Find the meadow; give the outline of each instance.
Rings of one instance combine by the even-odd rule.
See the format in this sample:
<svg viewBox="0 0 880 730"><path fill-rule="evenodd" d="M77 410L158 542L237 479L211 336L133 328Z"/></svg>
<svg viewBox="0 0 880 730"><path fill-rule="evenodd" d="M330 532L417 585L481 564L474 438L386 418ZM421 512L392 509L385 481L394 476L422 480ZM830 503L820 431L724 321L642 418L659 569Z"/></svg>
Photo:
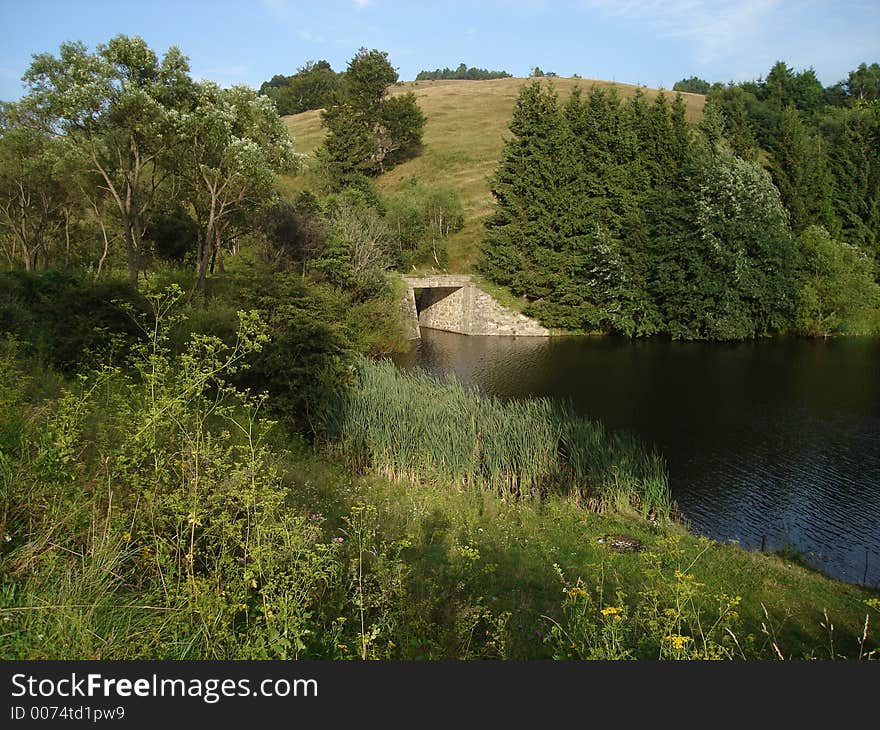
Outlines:
<svg viewBox="0 0 880 730"><path fill-rule="evenodd" d="M399 165L376 180L379 191L392 194L416 182L430 186L452 186L459 195L464 211L464 227L448 238L449 272L468 272L478 258L478 245L483 235L482 221L491 209L490 179L499 162L516 98L520 90L531 79L509 78L480 81L451 80L406 82L391 87L390 94L413 92L428 121L424 129L422 154ZM324 138L319 109L283 118L293 137L297 151L312 157ZM630 98L640 87L650 102L659 90L598 80L553 77L544 83L554 85L563 101L577 85L586 92L591 86L616 89L621 98ZM302 174L282 178L282 187L289 193L315 185L307 170ZM682 93L687 105L689 122L701 119L705 96ZM674 93L666 91L671 100Z"/></svg>

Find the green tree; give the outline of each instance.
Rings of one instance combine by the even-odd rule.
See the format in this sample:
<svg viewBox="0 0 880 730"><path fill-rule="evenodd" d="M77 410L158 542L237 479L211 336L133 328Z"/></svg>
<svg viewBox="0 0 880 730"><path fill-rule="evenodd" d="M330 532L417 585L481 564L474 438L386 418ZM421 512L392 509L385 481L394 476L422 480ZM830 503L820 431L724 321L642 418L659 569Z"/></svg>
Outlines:
<svg viewBox="0 0 880 730"><path fill-rule="evenodd" d="M418 73L416 77L415 81L428 80L455 79L458 80L485 80L501 78L508 78L512 75L505 71L491 71L487 69L474 67L467 67L466 63L462 63L455 69L445 68L432 71L423 70Z"/></svg>
<svg viewBox="0 0 880 730"><path fill-rule="evenodd" d="M866 254L857 248L836 240L822 226L810 226L798 237L803 260L803 269L797 315L797 327L799 332L806 335L826 337L838 333L857 334L865 332L872 311L880 305L880 286L875 281L875 264Z"/></svg>
<svg viewBox="0 0 880 730"><path fill-rule="evenodd" d="M304 111L323 108L330 102L331 95L340 88L340 75L334 72L329 62L325 60L311 61L298 68L296 73L290 76L276 75L269 81L262 84L258 93L268 96L275 101L279 115L297 114Z"/></svg>
<svg viewBox="0 0 880 730"><path fill-rule="evenodd" d="M184 185L186 198L194 218L200 226L196 256L196 276L194 291L203 293L208 272L217 257L222 255L222 241L230 226L247 221L273 199L276 174L294 165L296 161L292 142L270 99L245 86L223 89L212 82L202 82L196 86L192 110L176 116L178 134L186 141L176 158L176 171Z"/></svg>
<svg viewBox="0 0 880 730"><path fill-rule="evenodd" d="M517 99L509 129L513 136L506 142L501 164L492 181L492 193L496 205L486 224L487 230L481 267L493 280L511 287L515 293L536 299L550 295L563 268L559 259L568 231L567 191L577 179L568 145L566 126L555 91L543 87L537 82L523 87Z"/></svg>
<svg viewBox="0 0 880 730"><path fill-rule="evenodd" d="M736 340L785 330L793 324L797 293L797 250L787 224L787 213L769 175L757 165L737 157L723 144L712 145L699 141L692 149L677 183L654 193L660 197L651 207L649 244L650 266L649 292L660 314L661 329L677 339Z"/></svg>
<svg viewBox="0 0 880 730"><path fill-rule="evenodd" d="M706 95L709 91L711 87L709 82L695 76L680 80L673 85L673 90L678 92L693 93Z"/></svg>
<svg viewBox="0 0 880 730"><path fill-rule="evenodd" d="M119 35L90 54L83 43L63 43L58 57L47 54L37 55L23 77L29 88L22 104L53 133L64 135L77 149L101 181L122 228L129 278L136 281L141 265L142 237L146 220L165 172L157 163L160 156L168 153L176 138L170 131L170 112L185 103L190 87L188 61L175 46L170 48L161 62L142 38Z"/></svg>
<svg viewBox="0 0 880 730"><path fill-rule="evenodd" d="M705 112L714 116L716 112L723 121L722 134L734 152L743 159L754 161L758 158L759 148L759 139L766 145L770 134L765 132L767 127L761 114L754 111L760 105L754 94L736 85L714 91L708 97ZM754 117L758 117L758 124L753 126ZM754 126L758 126L757 133Z"/></svg>
<svg viewBox="0 0 880 730"><path fill-rule="evenodd" d="M860 64L857 69L849 73L845 86L846 93L851 100L868 101L880 99L880 64L875 62L869 66L864 63Z"/></svg>
<svg viewBox="0 0 880 730"><path fill-rule="evenodd" d="M12 110L8 108L4 115L6 122L0 130L0 246L10 266L22 266L27 271L37 268L41 258L47 261L50 244L63 224L64 189L55 173L59 149L64 143L63 139L55 139L38 129L18 124L9 124Z"/></svg>
<svg viewBox="0 0 880 730"><path fill-rule="evenodd" d="M359 191L347 190L330 203L327 247L315 265L333 285L349 291L356 300L363 300L381 293L386 285L384 273L391 266L392 260L389 250L390 233L387 223L374 208L370 207Z"/></svg>
<svg viewBox="0 0 880 730"><path fill-rule="evenodd" d="M356 181L359 177L377 175L419 152L425 119L412 93L388 98L388 88L398 80L397 72L389 62L387 53L361 48L350 62L342 80L342 91L334 94L322 115L322 123L328 132L320 153L333 188L340 189Z"/></svg>
<svg viewBox="0 0 880 730"><path fill-rule="evenodd" d="M824 120L822 130L827 143L829 166L834 179L833 192L834 214L840 223L840 236L846 242L859 247L880 264L880 154L880 104L874 102L862 108L846 108L833 110Z"/></svg>
<svg viewBox="0 0 880 730"><path fill-rule="evenodd" d="M614 201L626 195L615 176L624 172L616 146L622 139L614 132L621 111L616 97L594 90L585 104L578 92L561 108L555 91L535 82L521 89L510 126L513 136L506 144L504 158L493 180L494 210L487 223L481 268L488 276L532 300L527 311L551 326L590 330L618 328L627 332L631 316L629 298L630 274L618 234L619 215Z"/></svg>
<svg viewBox="0 0 880 730"><path fill-rule="evenodd" d="M822 225L831 230L836 229L832 205L832 183L820 137L810 134L801 120L801 115L794 106L789 106L783 111L779 134L774 148L770 170L783 201L790 215L791 227L794 233L798 234L812 224Z"/></svg>
<svg viewBox="0 0 880 730"><path fill-rule="evenodd" d="M761 335L786 329L793 320L796 297L796 281L797 251L789 229L787 213L769 175L757 165L744 160L722 148L713 154L702 169L694 207L696 232L703 248L702 266L707 266L711 274L710 292L713 306L707 307L702 317L703 335L711 339L736 339Z"/></svg>

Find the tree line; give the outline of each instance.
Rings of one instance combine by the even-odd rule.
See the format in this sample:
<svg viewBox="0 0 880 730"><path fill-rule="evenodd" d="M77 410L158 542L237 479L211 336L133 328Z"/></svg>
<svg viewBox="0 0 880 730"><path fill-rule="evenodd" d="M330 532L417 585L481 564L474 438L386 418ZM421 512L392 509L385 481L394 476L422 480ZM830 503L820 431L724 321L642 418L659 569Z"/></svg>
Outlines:
<svg viewBox="0 0 880 730"><path fill-rule="evenodd" d="M280 115L298 114L305 111L324 108L328 104L333 93L339 91L342 85L342 74L335 72L329 62L325 60L309 61L297 69L296 73L289 76L276 75L260 86L259 93L273 99Z"/></svg>
<svg viewBox="0 0 880 730"><path fill-rule="evenodd" d="M353 292L375 291L385 269L421 261L444 261L442 240L461 225L461 207L452 190L413 188L381 201L368 180L419 151L424 118L412 94L388 97L388 89L398 78L385 53L361 49L351 61L323 116L329 136L317 159L325 195L322 200L308 193L287 201L277 192L277 174L300 166L301 160L271 98L242 85L224 89L212 82L193 81L186 56L173 47L161 59L138 37L119 36L90 52L82 43L64 43L57 57L47 53L36 56L24 77L28 90L21 101L0 107L0 254L10 268L88 270L96 280L108 269L123 266L132 282L156 261L191 265L194 271L193 293L204 294L208 275L224 268L224 258L248 244L263 261L320 272L337 284L353 285ZM345 197L335 195L353 187Z"/></svg>
<svg viewBox="0 0 880 730"><path fill-rule="evenodd" d="M714 84L707 97L708 113L717 112L723 123L723 132L735 153L744 159L761 162L771 174L791 218L792 231L799 233L811 224L823 225L833 236L865 250L875 261L880 261L880 86L880 64L862 64L848 75L847 79L825 89L811 68L796 72L780 61L773 66L765 79L728 85Z"/></svg>
<svg viewBox="0 0 880 730"><path fill-rule="evenodd" d="M438 68L432 71L423 70L418 73L415 79L416 81L431 80L487 80L503 78L510 78L511 74L503 70L489 70L484 68L472 67L468 67L465 63L461 63L457 68L453 69L446 67L442 69Z"/></svg>
<svg viewBox="0 0 880 730"><path fill-rule="evenodd" d="M727 107L711 99L698 130L686 123L684 99L659 93L651 103L641 90L624 102L613 89L576 90L564 104L551 87L535 82L523 88L517 100L502 161L493 179L494 211L487 221L481 267L486 274L528 300L527 311L549 326L575 330L617 332L630 336L661 334L683 339L733 340L787 331L820 334L875 329L880 293L876 281L876 233L869 184L855 188L853 177L877 174L878 108L851 107L851 126L828 146L840 160L856 157L864 164L858 170L816 162L822 143L797 126L801 114L787 106L779 115L779 142L771 150L747 155L736 138L736 123Z"/></svg>
<svg viewBox="0 0 880 730"><path fill-rule="evenodd" d="M19 103L4 104L0 118L0 251L10 266L28 269L75 265L92 268L98 276L109 255L121 243L129 279L134 282L152 254L149 237L168 227L190 233L195 271L194 291L203 292L208 271L222 265L223 247L247 232L255 217L274 197L276 174L297 164L293 144L271 101L244 85L223 89L211 81L197 82L190 77L188 59L174 46L160 60L142 38L119 35L90 53L83 43L63 43L57 57L47 53L37 55L23 77L28 91Z"/></svg>

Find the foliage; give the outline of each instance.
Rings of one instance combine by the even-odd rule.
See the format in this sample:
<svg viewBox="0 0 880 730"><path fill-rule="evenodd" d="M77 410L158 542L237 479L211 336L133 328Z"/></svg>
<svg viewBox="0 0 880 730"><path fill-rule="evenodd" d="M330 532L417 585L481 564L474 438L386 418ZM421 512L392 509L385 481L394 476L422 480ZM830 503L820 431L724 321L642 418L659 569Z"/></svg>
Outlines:
<svg viewBox="0 0 880 730"><path fill-rule="evenodd" d="M123 233L129 276L134 282L141 265L141 240L145 217L154 201L164 171L156 163L178 140L170 131L170 112L188 97L191 85L188 61L175 46L170 48L161 61L141 38L118 35L91 54L83 43L63 43L58 58L46 53L36 56L23 77L30 89L22 102L29 120L56 134L64 135L75 153L83 170L97 178L111 203L107 207L119 221Z"/></svg>
<svg viewBox="0 0 880 730"><path fill-rule="evenodd" d="M692 76L676 82L673 86L673 91L680 92L701 94L706 95L712 86L706 81L696 76Z"/></svg>
<svg viewBox="0 0 880 730"><path fill-rule="evenodd" d="M880 138L880 114L876 106L877 64L862 64L843 81L824 90L812 69L796 72L782 62L776 62L765 79L724 86L716 83L709 92L707 108L716 108L723 121L723 133L736 153L747 158L765 160L790 212L795 233L799 233L810 225L819 225L878 260L878 245L880 185L876 152Z"/></svg>
<svg viewBox="0 0 880 730"><path fill-rule="evenodd" d="M423 70L418 73L415 79L416 81L431 80L488 80L500 78L508 78L512 75L505 71L491 71L486 69L474 67L468 67L462 62L456 69L445 68L432 71Z"/></svg>
<svg viewBox="0 0 880 730"><path fill-rule="evenodd" d="M192 109L175 115L175 133L189 142L176 158L175 169L184 188L187 203L200 227L196 254L197 276L194 289L203 295L209 267L213 273L215 259L222 256L221 240L239 225L249 220L249 215L267 205L274 196L275 173L292 167L296 162L292 142L269 101L246 86L235 86L223 90L211 81L195 85Z"/></svg>
<svg viewBox="0 0 880 730"><path fill-rule="evenodd" d="M721 149L703 169L695 205L696 236L705 252L703 261L710 279L702 322L697 318L698 336L713 339L736 339L785 330L791 323L795 307L797 253L788 226L788 217L769 175L758 167Z"/></svg>
<svg viewBox="0 0 880 730"><path fill-rule="evenodd" d="M385 272L391 265L388 243L389 233L385 220L374 208L370 207L364 197L353 191L348 191L334 200L329 213L328 230L328 243L321 257L314 265L332 284L352 292L355 299L363 300L382 292L386 285Z"/></svg>
<svg viewBox="0 0 880 730"><path fill-rule="evenodd" d="M71 217L80 212L71 187L61 179L65 171L66 144L64 140L51 137L47 132L11 121L17 112L10 107L6 109L7 124L0 128L0 249L10 268L22 265L25 271L31 271L50 258L50 247L66 232L69 238ZM64 259L69 262L69 248Z"/></svg>
<svg viewBox="0 0 880 730"><path fill-rule="evenodd" d="M836 334L858 334L866 331L872 310L880 305L880 286L875 281L875 263L859 249L834 239L824 228L813 226L804 231L798 239L804 261L797 315L798 332L811 336L826 336Z"/></svg>
<svg viewBox="0 0 880 730"><path fill-rule="evenodd" d="M200 232L199 225L179 202L169 201L157 208L144 232L144 240L152 244L151 252L157 259L178 264L191 261L196 253Z"/></svg>
<svg viewBox="0 0 880 730"><path fill-rule="evenodd" d="M63 43L58 57L47 54L36 55L24 77L29 91L19 104L4 105L0 117L0 248L11 265L29 269L89 264L96 278L120 261L116 249L121 242L129 278L133 284L144 269L159 262L194 260L196 272L193 290L203 296L207 274L223 267L223 251L232 251L275 196L276 173L292 168L298 160L291 141L270 100L241 85L224 90L209 82L196 83L190 78L188 60L173 46L160 61L142 38L119 35L90 53L83 43Z"/></svg>
<svg viewBox="0 0 880 730"><path fill-rule="evenodd" d="M447 261L445 241L450 235L460 230L464 223L464 214L458 194L454 188L445 186L435 188L413 184L385 198L385 220L392 243L393 253L398 268L405 269L422 263L445 269Z"/></svg>
<svg viewBox="0 0 880 730"><path fill-rule="evenodd" d="M455 380L439 381L419 371L398 372L392 364L359 360L354 367L354 383L324 403L321 418L322 434L329 447L359 471L371 471L396 481L461 486L488 490L509 496L532 497L557 489L598 510L635 507L645 514L668 517L672 506L662 459L625 435L607 433L601 425L576 416L565 406L543 399L505 403L467 389Z"/></svg>
<svg viewBox="0 0 880 730"><path fill-rule="evenodd" d="M880 104L874 101L872 106L833 110L822 120L822 133L827 142L828 165L833 178L833 202L835 214L840 226L840 234L844 241L859 248L880 264L880 156L876 153L880 145Z"/></svg>
<svg viewBox="0 0 880 730"><path fill-rule="evenodd" d="M387 97L387 88L398 80L398 75L388 60L387 53L361 48L350 62L342 80L342 91L334 94L322 115L322 124L329 130L320 153L332 186L339 190L363 176L374 176L419 153L425 119L412 93L394 97Z"/></svg>
<svg viewBox="0 0 880 730"><path fill-rule="evenodd" d="M298 266L305 273L310 263L321 255L326 245L327 227L317 198L309 191L301 191L292 203L279 198L262 211L257 224L263 235L262 259L265 263L278 268L286 269Z"/></svg>
<svg viewBox="0 0 880 730"><path fill-rule="evenodd" d="M808 133L796 108L790 105L783 112L770 170L783 202L789 212L792 230L796 235L810 225L822 225L831 230L835 230L836 222L832 205L833 181L822 146L821 138Z"/></svg>
<svg viewBox="0 0 880 730"><path fill-rule="evenodd" d="M276 75L260 86L259 93L268 97L275 102L278 114L282 116L325 107L329 102L333 93L340 89L340 74L334 72L329 62L325 60L309 61L297 69L296 73L290 76Z"/></svg>
<svg viewBox="0 0 880 730"><path fill-rule="evenodd" d="M503 160L493 181L494 211L488 220L481 269L490 278L531 300L526 312L540 318L547 326L590 331L618 331L631 335L648 335L664 330L649 294L649 279L657 273L652 271L645 213L653 208L652 191L673 185L685 165L689 147L683 102L679 96L671 106L661 93L650 106L638 92L624 105L616 93L593 87L586 96L576 90L562 107L554 91L535 82L523 88L516 105Z"/></svg>
<svg viewBox="0 0 880 730"><path fill-rule="evenodd" d="M82 365L109 358L119 357L139 339L140 333L118 304L123 302L142 311L146 304L134 289L125 282L112 280L94 284L74 275L58 273L29 274L20 272L0 272L0 333L15 336L22 351L52 369L74 374Z"/></svg>
<svg viewBox="0 0 880 730"><path fill-rule="evenodd" d="M853 100L862 101L874 101L880 98L880 64L875 62L869 65L862 63L854 70L850 72L844 85L847 97Z"/></svg>

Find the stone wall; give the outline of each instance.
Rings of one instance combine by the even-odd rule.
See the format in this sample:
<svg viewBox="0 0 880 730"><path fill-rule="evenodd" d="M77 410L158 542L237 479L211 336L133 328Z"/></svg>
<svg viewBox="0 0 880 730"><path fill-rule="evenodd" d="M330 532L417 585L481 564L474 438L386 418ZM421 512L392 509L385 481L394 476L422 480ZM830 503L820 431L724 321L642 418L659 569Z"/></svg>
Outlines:
<svg viewBox="0 0 880 730"><path fill-rule="evenodd" d="M466 276L437 276L420 278L405 278L407 289L402 306L410 319L409 338L419 338L418 329L424 327L472 335L549 336L550 332L534 320L504 307L490 295L479 288Z"/></svg>

